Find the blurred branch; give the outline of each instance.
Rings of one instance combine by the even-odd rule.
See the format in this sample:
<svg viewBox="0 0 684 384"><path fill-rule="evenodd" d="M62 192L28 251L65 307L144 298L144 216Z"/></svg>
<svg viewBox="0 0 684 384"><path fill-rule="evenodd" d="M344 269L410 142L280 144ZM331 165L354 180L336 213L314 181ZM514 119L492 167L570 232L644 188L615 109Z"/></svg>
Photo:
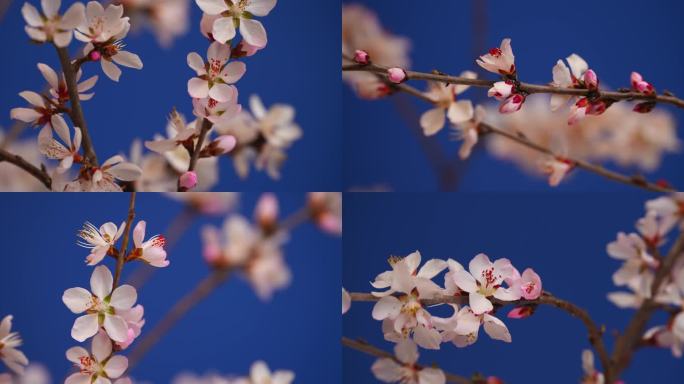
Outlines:
<svg viewBox="0 0 684 384"><path fill-rule="evenodd" d="M0 21L1 23L6 15L6 14L11 5L12 1L13 0L2 0L0 3Z"/></svg>
<svg viewBox="0 0 684 384"><path fill-rule="evenodd" d="M522 299L514 301L502 301L491 297L490 300L494 305L496 310L502 307L510 305L517 306L530 306L545 305L554 307L562 310L574 317L580 319L588 331L590 344L595 348L604 369L610 366L610 361L608 353L603 340L603 327L598 326L592 319L587 311L579 307L568 301L555 297L550 293L545 291L538 299L532 300L528 300ZM430 306L449 303L462 305L467 303L468 296L451 296L445 295L436 297L432 299L425 299L420 302L425 306ZM381 298L368 293L355 293L350 293L352 301L373 302L377 301Z"/></svg>
<svg viewBox="0 0 684 384"><path fill-rule="evenodd" d="M443 74L427 73L405 70L407 76L406 80L428 80L452 84L471 85L469 86L489 88L495 83L502 80L471 79ZM601 98L616 100L639 100L665 103L673 105L680 108L684 108L684 100L678 98L670 94L647 95L642 93L630 91L626 92L600 91ZM535 93L558 94L572 96L587 96L594 91L586 89L564 88L555 87L548 85L540 85L521 82L517 89L522 92L531 94ZM357 64L346 64L342 66L342 71L357 71L374 73L387 78L387 67L375 64L369 64L365 65Z"/></svg>
<svg viewBox="0 0 684 384"><path fill-rule="evenodd" d="M346 337L342 337L341 342L343 346L380 358L388 358L393 360L398 364L402 366L406 364L397 359L393 354L376 347L365 341L351 339ZM479 380L471 380L465 377L443 371L447 382L461 384L483 384L486 382ZM426 366L418 364L414 364L414 367L420 370L426 367Z"/></svg>
<svg viewBox="0 0 684 384"><path fill-rule="evenodd" d="M52 180L44 168L39 168L31 164L22 157L18 155L10 153L4 149L0 148L0 162L7 162L12 164L22 169L34 177L42 183L49 190L51 190Z"/></svg>
<svg viewBox="0 0 684 384"><path fill-rule="evenodd" d="M646 180L641 176L629 176L613 171L607 169L601 166L585 161L555 154L552 150L539 144L533 142L520 132L512 133L481 122L478 128L480 135L491 134L495 134L501 136L525 146L531 149L558 159L562 159L568 162L574 167L580 168L610 180L648 190L658 192L675 192L674 188L653 183ZM431 104L435 104L435 101L418 90L406 84L393 84L395 89L412 95Z"/></svg>

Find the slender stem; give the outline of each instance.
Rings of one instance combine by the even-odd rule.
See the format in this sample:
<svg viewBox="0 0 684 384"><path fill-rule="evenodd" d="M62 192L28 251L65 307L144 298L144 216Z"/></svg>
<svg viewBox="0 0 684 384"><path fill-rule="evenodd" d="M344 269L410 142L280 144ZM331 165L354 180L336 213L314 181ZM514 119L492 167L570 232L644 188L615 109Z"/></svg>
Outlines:
<svg viewBox="0 0 684 384"><path fill-rule="evenodd" d="M617 379L625 368L629 365L634 352L637 348L647 323L655 311L659 307L655 300L664 282L669 278L674 267L678 259L682 257L684 249L684 231L682 231L663 261L660 267L656 272L651 290L650 298L646 298L633 317L623 333L616 340L612 356L612 362L614 365L614 379Z"/></svg>
<svg viewBox="0 0 684 384"><path fill-rule="evenodd" d="M129 363L128 368L129 372L135 367L149 350L188 312L212 293L217 288L229 278L231 270L215 270L197 284L195 288L178 301L157 325L148 333L143 338L133 349L128 358Z"/></svg>
<svg viewBox="0 0 684 384"><path fill-rule="evenodd" d="M209 131L212 127L212 122L205 118L203 119L201 128L197 143L195 148L192 154L191 153L191 158L189 166L188 171L194 171L204 142Z"/></svg>
<svg viewBox="0 0 684 384"><path fill-rule="evenodd" d="M98 166L97 157L94 148L84 116L80 101L77 85L76 74L70 59L68 51L66 47L56 47L64 74L71 106L71 111L70 116L74 125L79 127L82 132L82 142L84 154L90 165L94 166Z"/></svg>
<svg viewBox="0 0 684 384"><path fill-rule="evenodd" d="M454 84L470 85L471 86L489 88L499 80L472 79L442 74L428 73L405 70L407 76L407 80L428 80ZM678 98L669 94L649 95L632 91L626 92L600 91L601 97L616 100L630 100L655 101L670 104L680 108L684 108L684 100ZM526 83L520 83L519 90L528 93L535 93L558 94L573 96L588 96L591 91L586 89L565 88L561 88L548 85L541 85ZM358 64L347 64L342 66L342 71L358 71L376 73L386 78L388 67L375 64L362 65Z"/></svg>
<svg viewBox="0 0 684 384"><path fill-rule="evenodd" d="M629 176L613 171L607 169L601 166L585 161L555 154L552 150L539 144L533 142L523 135L519 133L515 134L507 131L481 122L479 128L481 134L485 134L492 133L509 139L536 151L553 157L562 158L566 160L577 167L598 175L610 180L652 191L659 192L675 192L673 188L657 184L646 180L640 176ZM429 103L435 104L435 101L418 90L405 84L395 84L394 88L399 91L405 92Z"/></svg>
<svg viewBox="0 0 684 384"><path fill-rule="evenodd" d="M130 196L128 214L127 219L125 225L125 231L121 247L118 253L113 285L114 288L118 287L118 285L123 267L124 266L131 230L132 222L135 217L135 206L136 192L131 192Z"/></svg>
<svg viewBox="0 0 684 384"><path fill-rule="evenodd" d="M354 340L346 337L342 337L341 342L343 346L360 351L367 354L380 358L388 358L393 360L400 365L406 364L397 359L393 354L376 347L367 342L358 340ZM477 381L472 381L468 378L443 371L445 375L447 382L461 384L483 384L484 382L479 380ZM422 365L417 364L413 365L420 370L426 367Z"/></svg>
<svg viewBox="0 0 684 384"><path fill-rule="evenodd" d="M7 162L12 164L22 169L27 172L38 180L49 190L51 190L52 183L52 179L44 169L41 169L33 165L20 156L9 152L4 149L0 148L0 162Z"/></svg>
<svg viewBox="0 0 684 384"><path fill-rule="evenodd" d="M170 256L174 247L196 217L198 212L192 206L186 206L172 221L165 232L166 243L165 248L166 252ZM145 263L141 263L133 272L128 280L128 283L138 289L144 285L159 268L149 266Z"/></svg>
<svg viewBox="0 0 684 384"><path fill-rule="evenodd" d="M547 292L543 292L539 298L534 300L527 300L523 299L514 301L503 301L496 299L491 299L497 309L507 305L546 305L558 308L566 312L572 316L580 319L587 329L589 336L589 341L594 347L605 370L610 366L610 361L608 353L602 337L603 333L602 327L598 326L592 319L588 312L568 301L558 298ZM446 296L446 295L420 301L424 306L428 306L451 303L454 304L467 304L467 296ZM380 298L368 293L355 293L350 293L352 301L373 302L378 301Z"/></svg>
<svg viewBox="0 0 684 384"><path fill-rule="evenodd" d="M306 206L299 209L293 213L283 219L278 225L278 230L282 232L288 232L311 219L311 210Z"/></svg>

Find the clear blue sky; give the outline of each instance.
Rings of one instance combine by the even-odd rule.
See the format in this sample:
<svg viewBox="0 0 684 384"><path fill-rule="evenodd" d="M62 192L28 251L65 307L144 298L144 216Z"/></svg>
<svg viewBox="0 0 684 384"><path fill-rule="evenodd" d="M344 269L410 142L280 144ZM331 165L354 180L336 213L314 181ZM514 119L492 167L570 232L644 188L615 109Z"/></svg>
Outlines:
<svg viewBox="0 0 684 384"><path fill-rule="evenodd" d="M246 108L249 95L257 93L267 106L276 103L292 104L297 110L296 120L304 131L303 138L292 147L280 181L272 181L263 173L253 173L245 183L235 175L230 159L221 159L221 182L214 190L242 190L247 191L270 190L340 190L342 162L341 129L339 93L339 27L339 6L325 2L280 1L272 12L261 20L268 32L269 43L266 49L247 60L247 73L238 84L241 101ZM187 81L195 74L186 64L186 55L194 50L204 56L209 45L199 31L201 12L192 0L191 29L169 49L161 49L153 35L146 31L140 34L131 34L125 39L127 50L139 54L144 64L143 70L124 69L120 82L116 84L104 76L98 65L87 66L83 76L100 75L93 100L84 103L85 116L91 130L96 150L102 160L120 152L127 154L134 138L152 139L154 134L165 132L167 117L174 106L188 117L192 115L191 99L187 93ZM0 114L0 126L7 127L12 123L9 117L10 109L25 104L17 94L24 90L41 90L45 82L35 64L42 61L56 69L59 63L53 47L31 45L24 30L25 23L19 12L24 1L14 0L0 25L0 35L7 49L0 66L0 103L4 107ZM37 137L37 131L28 131L27 136ZM63 10L72 1L63 1ZM32 4L39 5L39 1L31 0ZM72 43L72 51L78 44Z"/></svg>
<svg viewBox="0 0 684 384"><path fill-rule="evenodd" d="M683 9L682 2L671 0L653 2L609 0L578 5L548 1L511 2L500 0L487 0L486 48L498 46L502 38L511 37L521 80L544 84L551 80L551 69L557 60L574 52L584 57L597 72L603 84L614 87L627 86L631 70L638 70L660 89L666 88L678 95L684 94L684 58L680 38L684 31L680 18ZM396 191L437 191L438 184L417 141L398 111L396 102L408 116L416 110L415 122L426 107L425 103L404 96L373 102L358 99L346 85L342 90L346 149L344 187L384 184ZM456 74L467 69L476 69L475 58L483 52L473 52L473 1L434 0L429 2L405 1L344 0L344 3L361 3L374 10L385 27L392 33L408 37L412 42L411 57L413 69L428 72L434 69ZM494 158L485 151L478 151L461 171L459 191L532 191L549 190L545 179L532 177L513 164ZM618 185L584 172L576 172L572 179L560 186L560 190L623 191L632 187ZM647 176L654 180L665 178L677 185L684 184L684 166L679 153L665 156L663 168ZM442 132L433 139L451 159L455 159L460 144L451 141L447 132ZM466 97L480 100L487 94L485 89L471 89ZM664 106L675 113L675 118L681 122L684 113ZM416 86L422 89L421 81Z"/></svg>
<svg viewBox="0 0 684 384"><path fill-rule="evenodd" d="M343 284L350 291L369 292L375 275L388 269L387 258L391 255L405 255L420 249L424 261L433 258L452 258L466 265L477 253L484 252L492 258L508 258L521 270L530 266L540 275L545 289L586 309L597 322L607 326L606 344L612 346L611 331L624 329L633 312L618 309L606 300L606 294L615 290L610 277L620 264L606 255L605 246L616 238L617 231L631 231L635 222L643 213L643 204L649 196L642 194L559 194L551 194L377 194L347 194L345 201L345 224ZM436 363L451 372L467 376L476 371L499 376L507 383L577 383L581 375L580 353L589 346L585 329L580 321L554 308L540 307L532 317L524 320L503 319L512 334L512 344L492 340L482 331L476 345L463 349L444 343L440 352L420 350L422 363ZM669 350L645 349L638 352L624 378L627 383L679 383L684 371L682 361L672 357ZM391 350L393 344L383 340L380 323L371 318L372 303L354 303L343 319L343 335L353 338L362 338L386 350ZM343 349L344 383L375 383L370 368L375 359L355 350ZM447 311L435 309L437 316L447 316ZM441 274L434 280L443 285Z"/></svg>
<svg viewBox="0 0 684 384"><path fill-rule="evenodd" d="M263 359L273 368L295 370L298 383L340 382L341 366L340 351L339 295L341 240L321 233L310 224L295 229L284 250L293 275L292 286L275 294L271 302L261 302L245 281L239 278L232 279L200 304L173 328L132 373L135 378L156 383L168 383L177 373L186 370L202 373L212 370L224 373L245 374L253 361ZM14 329L25 339L22 349L31 360L47 365L56 383L64 378L71 366L64 356L66 349L77 344L69 335L75 316L62 303L61 296L65 289L78 286L87 287L92 269L83 264L87 251L76 245L76 232L87 219L98 225L106 221L120 222L125 219L128 202L128 194L53 194L7 194L0 200L0 209L3 213L0 228L4 241L0 271L0 315L14 314ZM158 272L139 292L138 302L145 306L147 323L142 332L148 332L171 306L209 272L200 255L199 228L204 224L222 225L223 217L202 218L192 225L169 255L171 266ZM167 225L183 208L180 204L159 194L139 194L136 209L138 218L148 220L147 233L163 233ZM280 194L283 215L294 212L305 200L304 193ZM239 211L251 216L257 194L244 194ZM124 280L133 269L126 266Z"/></svg>

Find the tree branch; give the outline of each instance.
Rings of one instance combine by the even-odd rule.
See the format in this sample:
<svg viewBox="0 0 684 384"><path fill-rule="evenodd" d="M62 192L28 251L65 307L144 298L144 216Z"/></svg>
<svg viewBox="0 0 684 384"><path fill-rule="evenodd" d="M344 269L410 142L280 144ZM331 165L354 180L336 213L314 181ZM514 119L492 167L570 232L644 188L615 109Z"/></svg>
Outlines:
<svg viewBox="0 0 684 384"><path fill-rule="evenodd" d="M509 139L538 152L557 158L563 158L575 166L610 180L633 186L651 191L660 192L675 192L674 188L660 185L646 180L641 176L629 176L613 171L607 169L601 166L585 161L555 154L552 150L543 146L533 142L520 133L516 134L511 133L484 123L480 123L479 128L481 134L485 134L492 133ZM395 89L412 95L431 104L435 104L435 101L418 90L405 84L393 84Z"/></svg>
<svg viewBox="0 0 684 384"><path fill-rule="evenodd" d="M127 219L125 225L125 231L123 239L121 248L118 253L113 285L114 288L118 287L118 285L123 267L125 262L126 254L128 246L132 222L135 216L135 208L136 192L130 192L130 196L128 214Z"/></svg>
<svg viewBox="0 0 684 384"><path fill-rule="evenodd" d="M71 105L71 111L70 116L73 124L81 129L82 133L82 142L84 154L90 165L94 166L98 166L97 158L92 141L89 133L80 102L75 71L70 59L68 51L66 47L61 48L56 46L57 51L65 78L67 88Z"/></svg>
<svg viewBox="0 0 684 384"><path fill-rule="evenodd" d="M609 356L602 337L604 330L594 322L587 311L579 307L568 301L558 298L547 292L543 292L541 296L535 300L502 301L494 298L489 298L495 306L495 310L508 305L520 306L525 305L545 305L555 307L564 311L572 316L580 319L587 329L589 336L589 341L596 350L602 365L606 370L610 363ZM430 299L420 300L425 307L441 304L467 304L467 296L448 296L444 295ZM350 294L352 301L371 302L378 301L380 298L368 293L359 293L355 292Z"/></svg>
<svg viewBox="0 0 684 384"><path fill-rule="evenodd" d="M9 152L4 149L0 148L0 162L7 162L12 164L22 169L27 172L38 180L49 190L51 190L52 184L52 179L44 169L41 169L33 165L20 156Z"/></svg>
<svg viewBox="0 0 684 384"><path fill-rule="evenodd" d="M204 118L202 124L200 132L196 146L191 156L190 164L188 170L189 171L194 171L204 142L209 131L213 125L208 119Z"/></svg>
<svg viewBox="0 0 684 384"><path fill-rule="evenodd" d="M407 80L428 80L441 82L445 83L467 85L478 87L490 88L495 83L502 80L472 79L442 74L427 73L405 70L407 76ZM670 104L680 108L684 108L684 100L678 98L670 94L648 95L642 93L630 91L626 92L600 91L600 95L604 98L616 100L630 100L653 101ZM591 91L586 89L564 88L555 87L548 85L541 85L525 83L520 83L519 90L530 94L534 93L557 94L572 96L588 96ZM342 71L358 71L375 73L386 78L388 67L375 64L362 65L360 64L347 64L342 66Z"/></svg>
<svg viewBox="0 0 684 384"><path fill-rule="evenodd" d="M393 360L400 365L406 364L397 359L393 354L385 351L374 346L367 342L358 340L354 340L346 337L342 337L341 342L343 346L380 358L388 358ZM476 380L478 381L472 381L468 378L443 371L447 382L461 384L484 384L484 381ZM418 364L413 365L420 369L425 368L425 366Z"/></svg>

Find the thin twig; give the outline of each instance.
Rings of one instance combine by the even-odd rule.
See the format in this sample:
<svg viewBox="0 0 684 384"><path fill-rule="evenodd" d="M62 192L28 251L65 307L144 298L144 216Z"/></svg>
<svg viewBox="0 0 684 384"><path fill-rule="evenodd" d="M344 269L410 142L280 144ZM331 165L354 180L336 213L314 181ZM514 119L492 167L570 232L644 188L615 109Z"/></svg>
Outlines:
<svg viewBox="0 0 684 384"><path fill-rule="evenodd" d="M191 153L191 158L189 166L188 171L194 171L196 167L197 161L198 161L203 144L209 131L213 125L207 118L203 119L201 128L197 143L195 148L192 154Z"/></svg>
<svg viewBox="0 0 684 384"><path fill-rule="evenodd" d="M581 320L587 329L589 336L589 341L594 347L604 368L609 366L610 361L609 356L602 337L603 333L602 328L594 322L587 311L579 307L568 301L558 298L547 292L543 292L539 298L534 300L527 300L523 299L514 301L503 301L491 298L491 300L497 309L504 306L511 305L519 306L530 305L546 305L558 308ZM449 303L454 304L467 304L467 296L445 296L436 297L432 299L420 300L424 306L430 306ZM380 298L368 293L359 293L355 292L350 294L352 301L373 302L378 301Z"/></svg>
<svg viewBox="0 0 684 384"><path fill-rule="evenodd" d="M393 360L400 365L404 365L404 363L398 360L393 354L376 347L365 341L355 340L346 337L342 337L341 341L342 345L379 358L388 358ZM480 384L483 382L472 381L468 378L443 371L446 378L447 382L461 384ZM421 369L426 367L415 363L414 367Z"/></svg>
<svg viewBox="0 0 684 384"><path fill-rule="evenodd" d="M539 144L533 142L523 135L511 133L484 123L480 123L479 129L481 134L493 133L509 139L538 152L557 158L562 158L578 168L580 168L608 179L614 181L644 189L657 192L675 192L673 188L647 181L642 176L629 176L613 171L607 169L599 165L594 164L587 161L576 159L570 157L557 155L550 149ZM407 93L434 105L435 101L418 90L405 84L395 84L394 89Z"/></svg>
<svg viewBox="0 0 684 384"><path fill-rule="evenodd" d="M52 179L44 169L41 169L33 165L20 156L9 152L4 149L0 148L0 162L7 162L12 164L22 169L27 172L38 180L49 190L51 190L52 183Z"/></svg>
<svg viewBox="0 0 684 384"><path fill-rule="evenodd" d="M63 71L71 105L71 111L70 116L73 124L81 129L82 135L82 142L84 154L90 165L94 166L98 166L97 158L84 116L80 101L79 92L78 92L76 76L67 48L62 46L62 48L55 46L57 50Z"/></svg>
<svg viewBox="0 0 684 384"><path fill-rule="evenodd" d="M405 70L407 76L407 80L428 80L446 83L466 85L489 88L499 80L472 79L442 74L428 73ZM668 94L649 95L632 91L626 92L600 91L601 97L613 100L630 100L653 101L670 104L680 108L684 108L684 100ZM526 83L521 83L518 87L519 91L527 93L534 93L557 94L572 96L588 96L592 91L586 89L566 88ZM358 71L375 73L386 77L388 67L375 64L362 65L360 64L346 64L342 66L342 71Z"/></svg>
<svg viewBox="0 0 684 384"><path fill-rule="evenodd" d="M684 253L684 231L682 231L663 261L660 267L656 272L651 290L650 298L646 298L632 318L622 335L617 338L613 349L612 362L614 364L613 379L617 379L625 368L630 364L633 353L637 348L647 323L658 306L655 300L663 284L670 276L673 268L677 261Z"/></svg>
<svg viewBox="0 0 684 384"><path fill-rule="evenodd" d="M132 222L135 217L135 206L136 192L130 192L130 196L128 214L127 219L125 225L125 230L123 239L122 244L117 256L117 260L113 284L113 286L115 289L118 285L123 267L125 262L126 254L129 242L130 234L131 230Z"/></svg>

